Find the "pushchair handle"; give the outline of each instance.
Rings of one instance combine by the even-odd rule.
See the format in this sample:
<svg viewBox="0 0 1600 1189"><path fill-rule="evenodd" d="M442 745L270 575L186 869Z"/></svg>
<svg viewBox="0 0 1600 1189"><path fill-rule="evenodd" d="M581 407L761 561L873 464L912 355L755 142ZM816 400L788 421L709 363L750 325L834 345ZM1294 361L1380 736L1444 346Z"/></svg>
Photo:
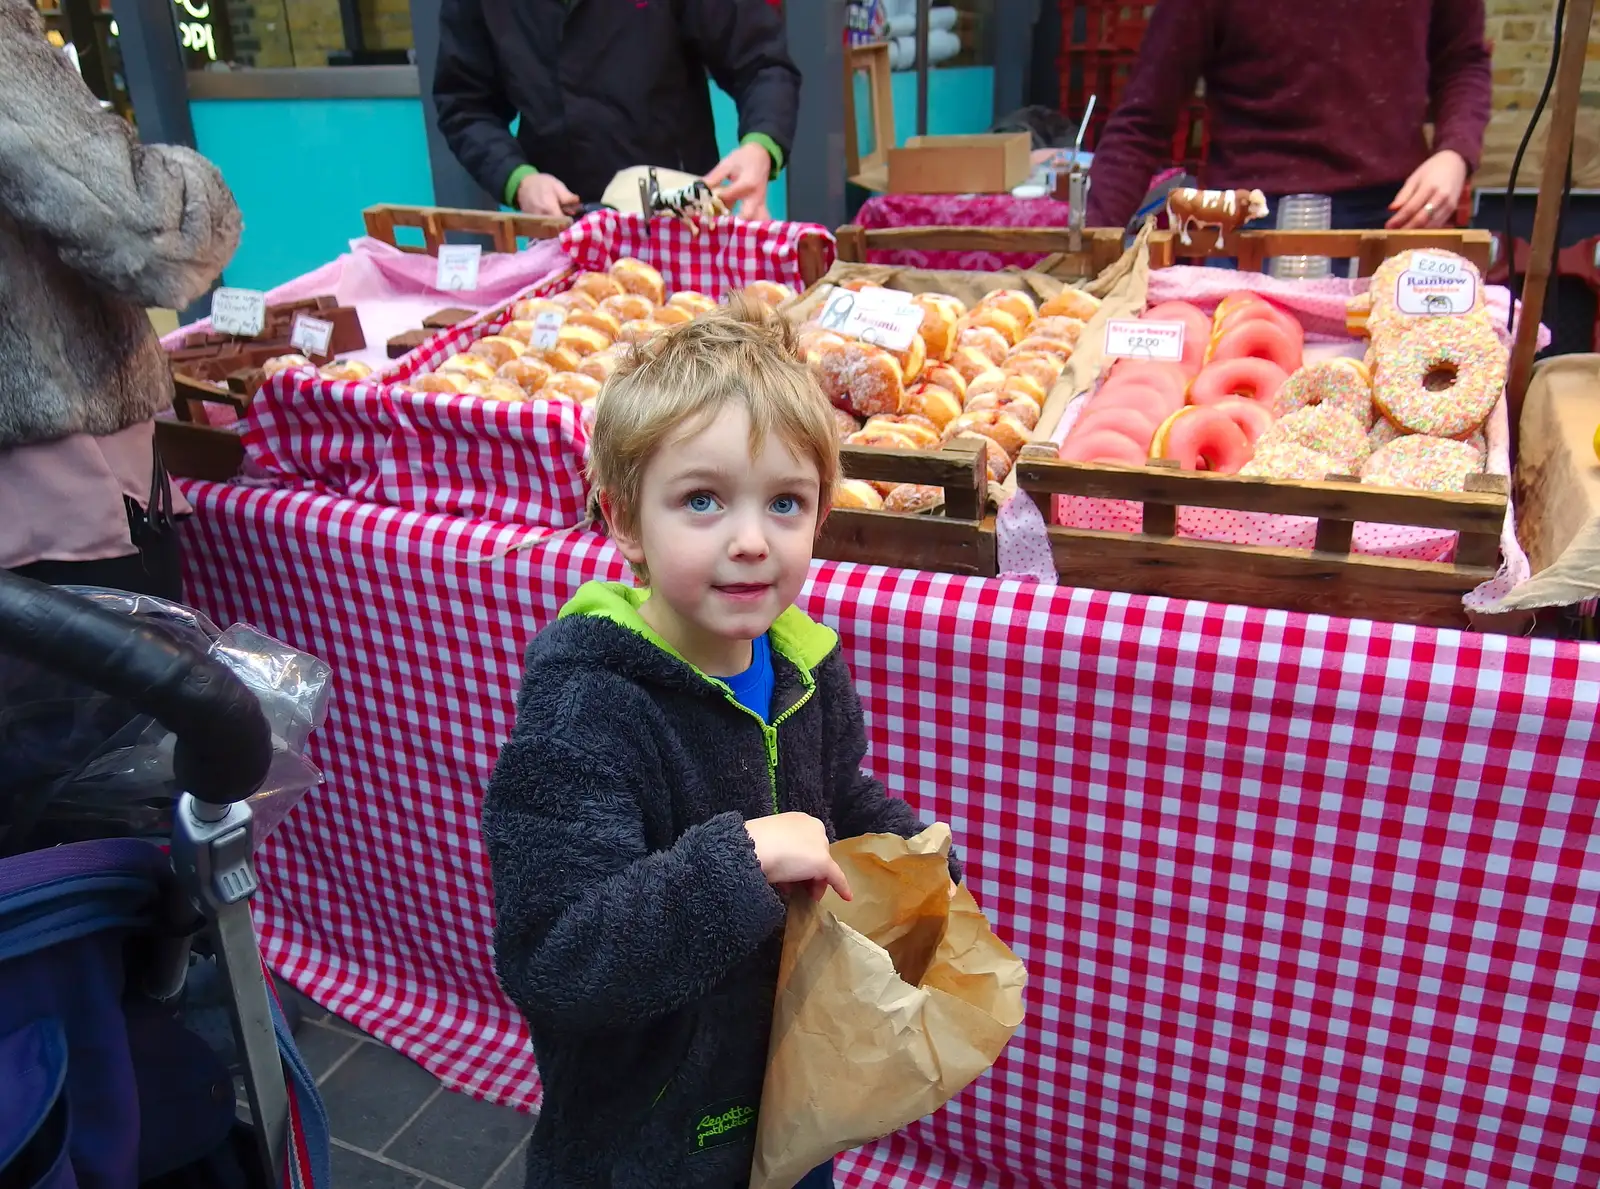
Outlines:
<svg viewBox="0 0 1600 1189"><path fill-rule="evenodd" d="M243 800L262 785L272 758L272 733L255 695L224 665L198 650L71 593L0 570L0 649L130 702L141 713L152 716L175 735L174 775L180 787L201 801L220 806Z"/></svg>

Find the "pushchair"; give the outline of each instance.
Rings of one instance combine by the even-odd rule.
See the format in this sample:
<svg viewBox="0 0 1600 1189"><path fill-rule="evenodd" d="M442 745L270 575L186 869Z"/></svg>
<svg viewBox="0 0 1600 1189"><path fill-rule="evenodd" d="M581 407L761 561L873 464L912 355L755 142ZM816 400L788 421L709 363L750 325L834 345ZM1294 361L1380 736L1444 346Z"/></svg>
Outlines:
<svg viewBox="0 0 1600 1189"><path fill-rule="evenodd" d="M0 572L0 655L8 654L121 699L172 732L171 770L181 794L170 808L171 830L165 841L127 837L72 842L0 857L0 1189L133 1189L329 1189L328 1123L313 1080L298 1054L260 958L249 908L256 884L250 795L263 781L273 757L273 735L256 697L226 666L192 646L76 595ZM233 1064L183 1023L182 1000L194 950L212 955L232 1026ZM245 1084L249 1121L237 1117L233 1074ZM0 798L6 797L14 764L0 749Z"/></svg>

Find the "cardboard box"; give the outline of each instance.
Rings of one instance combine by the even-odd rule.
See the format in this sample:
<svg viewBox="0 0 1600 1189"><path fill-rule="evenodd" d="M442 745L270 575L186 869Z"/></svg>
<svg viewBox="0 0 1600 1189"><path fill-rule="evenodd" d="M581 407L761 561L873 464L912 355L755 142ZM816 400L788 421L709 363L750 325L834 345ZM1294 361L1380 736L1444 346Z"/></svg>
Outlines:
<svg viewBox="0 0 1600 1189"><path fill-rule="evenodd" d="M1031 176L1031 136L1025 133L955 136L912 137L904 147L888 151L888 192L893 193L1008 193Z"/></svg>

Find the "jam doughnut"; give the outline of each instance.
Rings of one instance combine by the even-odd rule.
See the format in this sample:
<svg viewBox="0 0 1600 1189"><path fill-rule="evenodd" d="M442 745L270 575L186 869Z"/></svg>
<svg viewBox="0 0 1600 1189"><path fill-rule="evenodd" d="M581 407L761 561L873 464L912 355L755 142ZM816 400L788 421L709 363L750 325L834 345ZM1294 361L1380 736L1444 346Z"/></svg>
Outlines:
<svg viewBox="0 0 1600 1189"><path fill-rule="evenodd" d="M930 381L925 381L907 390L901 400L902 413L924 417L941 431L963 411L961 402L951 390Z"/></svg>
<svg viewBox="0 0 1600 1189"><path fill-rule="evenodd" d="M920 334L913 334L908 348L902 352L891 352L901 365L904 382L909 383L919 378L927 359L925 345Z"/></svg>
<svg viewBox="0 0 1600 1189"><path fill-rule="evenodd" d="M1234 421L1244 433L1253 449L1261 436L1273 426L1274 420L1270 411L1263 405L1253 400L1233 399L1224 399L1210 406Z"/></svg>
<svg viewBox="0 0 1600 1189"><path fill-rule="evenodd" d="M963 411L970 413L993 410L1009 413L1029 431L1036 427L1041 413L1041 404L1025 393L1003 389L978 395L970 399Z"/></svg>
<svg viewBox="0 0 1600 1189"><path fill-rule="evenodd" d="M1114 364L1108 374L1110 379L1117 380L1141 378L1149 380L1153 386L1175 397L1177 404L1182 404L1189 387L1190 377L1180 365L1162 361L1121 359Z"/></svg>
<svg viewBox="0 0 1600 1189"><path fill-rule="evenodd" d="M335 381L360 381L370 378L373 370L370 365L356 360L340 360L327 364L320 369L320 373L324 378Z"/></svg>
<svg viewBox="0 0 1600 1189"><path fill-rule="evenodd" d="M534 392L545 385L553 373L548 364L533 354L526 354L502 364L495 374L497 378L517 384L528 392Z"/></svg>
<svg viewBox="0 0 1600 1189"><path fill-rule="evenodd" d="M1001 449L1009 459L1014 459L1027 441L1027 431L1016 418L1007 413L995 409L964 413L945 428L944 437L947 442L962 432L975 432L987 438Z"/></svg>
<svg viewBox="0 0 1600 1189"><path fill-rule="evenodd" d="M984 385L983 391L1015 393L1029 397L1042 408L1047 398L1047 390L1027 375L1006 370L1000 373L998 382L991 381L987 374L979 379L979 383ZM969 404L971 398L980 394L969 387Z"/></svg>
<svg viewBox="0 0 1600 1189"><path fill-rule="evenodd" d="M586 293L597 302L602 301L606 298L623 293L624 289L613 277L606 273L589 271L580 273L574 278L570 287L572 291Z"/></svg>
<svg viewBox="0 0 1600 1189"><path fill-rule="evenodd" d="M998 370L995 363L981 351L971 347L958 346L948 363L961 377L965 383L969 384L979 376L991 370Z"/></svg>
<svg viewBox="0 0 1600 1189"><path fill-rule="evenodd" d="M1030 334L1015 345L1014 352L1018 354L1027 353L1042 353L1058 359L1063 367L1070 358L1074 349L1071 345L1057 338Z"/></svg>
<svg viewBox="0 0 1600 1189"><path fill-rule="evenodd" d="M620 356L614 348L593 353L584 358L577 368L576 373L604 383L622 362Z"/></svg>
<svg viewBox="0 0 1600 1189"><path fill-rule="evenodd" d="M469 390L472 394L493 400L519 402L529 400L529 393L520 386L507 380L493 379L488 381L474 383Z"/></svg>
<svg viewBox="0 0 1600 1189"><path fill-rule="evenodd" d="M994 330L1003 338L1006 352L1024 337L1024 329L1027 325L1027 321L1016 317L1006 309L996 305L981 305L966 316L965 322L968 327L976 328L981 327Z"/></svg>
<svg viewBox="0 0 1600 1189"><path fill-rule="evenodd" d="M1349 413L1331 406L1324 405L1300 409L1278 420L1258 441L1258 446L1266 446L1279 441L1292 441L1314 452L1332 459L1348 473L1354 474L1369 452L1366 427Z"/></svg>
<svg viewBox="0 0 1600 1189"><path fill-rule="evenodd" d="M683 309L693 317L716 311L717 303L707 295L694 290L680 290L669 298L666 305L672 308Z"/></svg>
<svg viewBox="0 0 1600 1189"><path fill-rule="evenodd" d="M550 400L559 398L571 400L581 404L591 401L601 393L602 384L590 377L574 372L567 372L553 375L546 385L536 393L534 399Z"/></svg>
<svg viewBox="0 0 1600 1189"><path fill-rule="evenodd" d="M942 487L902 483L894 487L883 500L883 511L907 514L915 514L931 510L943 504L944 492Z"/></svg>
<svg viewBox="0 0 1600 1189"><path fill-rule="evenodd" d="M1359 360L1341 357L1307 364L1289 376L1278 390L1271 407L1280 418L1303 408L1326 405L1343 410L1368 427L1372 426L1375 415L1372 399L1372 383L1371 374L1365 363Z"/></svg>
<svg viewBox="0 0 1600 1189"><path fill-rule="evenodd" d="M1281 327L1270 321L1262 319L1241 322L1232 326L1213 342L1207 357L1207 363L1244 358L1262 358L1274 363L1287 375L1298 369L1302 362L1302 350Z"/></svg>
<svg viewBox="0 0 1600 1189"><path fill-rule="evenodd" d="M787 286L770 280L758 280L750 283L743 290L744 296L765 306L770 311L775 312L784 304L794 299L795 292Z"/></svg>
<svg viewBox="0 0 1600 1189"><path fill-rule="evenodd" d="M851 414L834 406L832 411L838 436L842 440L857 432L862 428L862 424Z"/></svg>
<svg viewBox="0 0 1600 1189"><path fill-rule="evenodd" d="M513 320L498 332L500 336L511 339L522 344L525 350L528 348L537 329L536 323L529 320ZM563 315L567 312L562 311Z"/></svg>
<svg viewBox="0 0 1600 1189"><path fill-rule="evenodd" d="M956 335L965 309L957 299L943 294L921 294L913 297L913 301L923 312L921 331L927 355L930 359L940 361L947 359L956 346Z"/></svg>
<svg viewBox="0 0 1600 1189"><path fill-rule="evenodd" d="M416 392L455 394L463 393L472 381L465 373L441 371L420 376L405 382L400 386Z"/></svg>
<svg viewBox="0 0 1600 1189"><path fill-rule="evenodd" d="M1380 344L1373 395L1378 408L1394 423L1415 433L1445 437L1461 437L1480 427L1492 412L1504 387L1509 354L1490 325L1462 318L1423 318L1408 320L1406 327Z"/></svg>
<svg viewBox="0 0 1600 1189"><path fill-rule="evenodd" d="M1464 490L1467 477L1483 470L1485 457L1473 446L1467 443L1429 435L1413 434L1396 440L1374 453L1360 470L1363 484L1441 492Z"/></svg>
<svg viewBox="0 0 1600 1189"><path fill-rule="evenodd" d="M981 298L974 313L984 309L994 309L1004 312L1021 327L1025 327L1039 314L1033 298L1024 291L1016 289L998 289L990 292Z"/></svg>
<svg viewBox="0 0 1600 1189"><path fill-rule="evenodd" d="M455 372L464 374L469 380L488 380L493 378L497 366L484 357L463 352L448 359L436 370L443 372Z"/></svg>
<svg viewBox="0 0 1600 1189"><path fill-rule="evenodd" d="M601 331L587 326L577 325L570 319L558 332L557 347L566 347L581 358L610 347L613 341Z"/></svg>
<svg viewBox="0 0 1600 1189"><path fill-rule="evenodd" d="M301 354L287 354L266 360L262 366L263 377L269 377L294 368L308 368L314 366L309 358Z"/></svg>
<svg viewBox="0 0 1600 1189"><path fill-rule="evenodd" d="M666 300L666 287L662 275L653 267L636 259L625 257L614 262L609 271L611 276L621 287L624 292L639 295L648 299L653 306L664 304Z"/></svg>
<svg viewBox="0 0 1600 1189"><path fill-rule="evenodd" d="M1026 328L1026 337L1038 337L1058 341L1074 349L1078 346L1087 324L1076 319L1056 316L1038 318Z"/></svg>
<svg viewBox="0 0 1600 1189"><path fill-rule="evenodd" d="M1011 351L1012 342L1006 338L1002 332L990 326L968 323L959 330L957 336L957 349L965 348L978 351L993 365L998 366Z"/></svg>
<svg viewBox="0 0 1600 1189"><path fill-rule="evenodd" d="M876 426L870 421L863 429L845 439L843 444L847 445L880 449L916 450L921 448L914 437L903 431L900 426L880 424Z"/></svg>
<svg viewBox="0 0 1600 1189"><path fill-rule="evenodd" d="M1038 352L1014 352L1001 364L1003 373L1020 376L1026 376L1048 393L1064 371L1062 361L1053 356Z"/></svg>
<svg viewBox="0 0 1600 1189"><path fill-rule="evenodd" d="M1109 430L1122 434L1139 445L1147 455L1156 427L1145 414L1130 408L1116 407L1104 407L1097 409L1086 409L1072 430L1072 436L1096 430Z"/></svg>
<svg viewBox="0 0 1600 1189"><path fill-rule="evenodd" d="M1203 364L1212 336L1212 319L1196 306L1185 301L1169 301L1152 306L1142 317L1142 321L1178 322L1185 326L1181 366L1191 379Z"/></svg>
<svg viewBox="0 0 1600 1189"><path fill-rule="evenodd" d="M1206 365L1195 378L1189 389L1189 400L1196 405L1209 405L1221 400L1235 398L1253 400L1270 409L1277 394L1289 377L1283 369L1269 360L1247 357L1212 362Z"/></svg>
<svg viewBox="0 0 1600 1189"><path fill-rule="evenodd" d="M511 309L512 320L532 322L541 313L557 313L564 319L569 311L567 307L552 300L543 298L529 298L516 302ZM592 299L588 308L593 308Z"/></svg>
<svg viewBox="0 0 1600 1189"><path fill-rule="evenodd" d="M653 312L651 320L664 327L683 324L693 320L694 316L690 311L681 307L668 304L657 308Z"/></svg>
<svg viewBox="0 0 1600 1189"><path fill-rule="evenodd" d="M1287 480L1322 481L1342 469L1336 461L1293 441L1283 440L1273 443L1258 443L1254 456L1238 473L1243 477L1261 477Z"/></svg>
<svg viewBox="0 0 1600 1189"><path fill-rule="evenodd" d="M579 308L593 309L602 304L586 292L569 290L552 296L548 301L554 307L568 311Z"/></svg>
<svg viewBox="0 0 1600 1189"><path fill-rule="evenodd" d="M821 354L822 387L830 400L862 416L900 412L904 386L902 368L893 355L873 346L847 341L842 348L823 348Z"/></svg>
<svg viewBox="0 0 1600 1189"><path fill-rule="evenodd" d="M576 310L571 312L562 328L569 326L581 326L595 331L603 335L608 344L614 342L620 332L621 322L606 310Z"/></svg>
<svg viewBox="0 0 1600 1189"><path fill-rule="evenodd" d="M599 308L609 314L621 324L637 320L654 318L655 306L648 299L632 293L626 293L604 299L599 304Z"/></svg>
<svg viewBox="0 0 1600 1189"><path fill-rule="evenodd" d="M1086 433L1072 433L1061 446L1058 457L1065 461L1085 463L1105 463L1135 467L1145 466L1149 458L1148 451L1126 435L1107 428L1091 428Z"/></svg>
<svg viewBox="0 0 1600 1189"><path fill-rule="evenodd" d="M1065 287L1059 294L1046 300L1038 309L1038 316L1043 317L1053 317L1060 316L1079 320L1085 322L1089 321L1099 309L1101 302L1099 298L1094 297L1079 289Z"/></svg>
<svg viewBox="0 0 1600 1189"><path fill-rule="evenodd" d="M846 479L838 484L832 502L832 507L838 509L867 510L882 510L884 505L883 497L869 484L860 480Z"/></svg>
<svg viewBox="0 0 1600 1189"><path fill-rule="evenodd" d="M909 439L915 448L929 450L936 449L940 443L940 433L931 421L918 415L879 414L869 419L862 432L871 432L876 428L888 429Z"/></svg>
<svg viewBox="0 0 1600 1189"><path fill-rule="evenodd" d="M1156 432L1151 445L1151 457L1177 461L1184 470L1229 474L1237 473L1252 458L1252 450L1243 430L1227 415L1209 407L1188 406L1171 415Z"/></svg>
<svg viewBox="0 0 1600 1189"><path fill-rule="evenodd" d="M663 329L663 325L652 318L630 320L621 324L616 342L627 344L637 344L645 342Z"/></svg>
<svg viewBox="0 0 1600 1189"><path fill-rule="evenodd" d="M886 288L881 283L873 280L858 277L842 280L837 287L856 292Z"/></svg>
<svg viewBox="0 0 1600 1189"><path fill-rule="evenodd" d="M513 339L497 335L490 335L480 340L467 349L466 353L486 360L493 368L497 368L512 359L519 357L525 350L525 345Z"/></svg>
<svg viewBox="0 0 1600 1189"><path fill-rule="evenodd" d="M958 404L964 402L967 390L967 382L963 374L950 365L941 363L926 367L920 377L923 383L944 388L956 398Z"/></svg>

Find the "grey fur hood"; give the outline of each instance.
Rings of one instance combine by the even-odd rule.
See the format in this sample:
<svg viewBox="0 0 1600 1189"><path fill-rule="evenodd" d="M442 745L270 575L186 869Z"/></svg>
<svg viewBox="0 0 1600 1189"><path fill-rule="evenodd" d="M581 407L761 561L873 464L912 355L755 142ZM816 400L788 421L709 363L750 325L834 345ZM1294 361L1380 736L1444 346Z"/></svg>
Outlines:
<svg viewBox="0 0 1600 1189"><path fill-rule="evenodd" d="M104 110L62 54L46 41L33 0L0 0L0 449L40 443L78 433L107 434L146 419L171 399L170 371L144 309L151 307L181 309L205 292L235 251L241 228L238 207L216 168L189 149L141 143L123 118Z"/></svg>

